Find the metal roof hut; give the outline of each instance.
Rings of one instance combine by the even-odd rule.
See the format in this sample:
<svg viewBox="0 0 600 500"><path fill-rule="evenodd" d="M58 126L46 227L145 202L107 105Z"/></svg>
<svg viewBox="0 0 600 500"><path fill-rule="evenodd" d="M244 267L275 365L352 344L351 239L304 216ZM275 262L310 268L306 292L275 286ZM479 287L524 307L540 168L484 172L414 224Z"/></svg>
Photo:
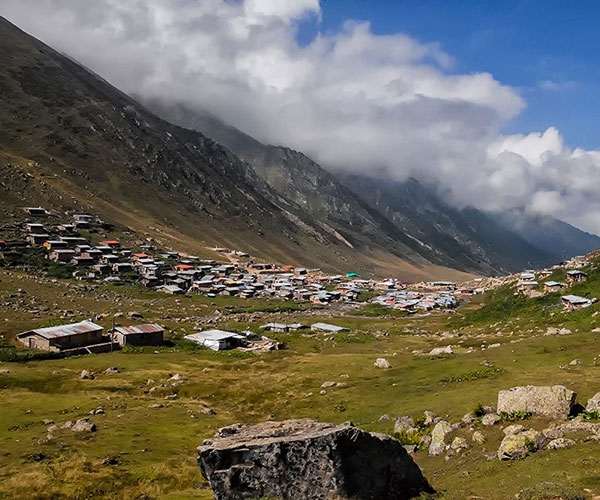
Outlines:
<svg viewBox="0 0 600 500"><path fill-rule="evenodd" d="M231 332L220 330L207 330L188 335L183 338L189 340L204 346L216 351L231 349L239 346L245 338L244 336Z"/></svg>
<svg viewBox="0 0 600 500"><path fill-rule="evenodd" d="M145 346L143 345L156 346L163 345L164 328L156 324L142 324L125 327L116 327L113 333L114 340L121 346L128 345Z"/></svg>
<svg viewBox="0 0 600 500"><path fill-rule="evenodd" d="M38 349L57 352L68 349L87 346L100 343L103 341L102 337L103 327L100 326L90 321L83 321L78 323L35 329L18 334L16 338L23 344L32 349Z"/></svg>

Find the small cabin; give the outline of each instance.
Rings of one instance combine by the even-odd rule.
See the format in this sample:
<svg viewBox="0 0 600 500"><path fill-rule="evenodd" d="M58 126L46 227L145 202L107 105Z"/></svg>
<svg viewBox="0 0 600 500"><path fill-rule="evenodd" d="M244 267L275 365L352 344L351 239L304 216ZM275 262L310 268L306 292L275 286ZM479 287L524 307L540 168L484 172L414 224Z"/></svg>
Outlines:
<svg viewBox="0 0 600 500"><path fill-rule="evenodd" d="M116 327L113 333L113 339L121 346L128 345L145 346L143 345L156 346L162 345L163 341L164 328L156 324L142 324L126 327Z"/></svg>
<svg viewBox="0 0 600 500"><path fill-rule="evenodd" d="M36 329L24 332L17 335L17 340L26 346L31 349L38 349L58 352L67 349L87 346L100 343L103 341L102 337L103 327L100 326L90 321L83 321L78 323Z"/></svg>

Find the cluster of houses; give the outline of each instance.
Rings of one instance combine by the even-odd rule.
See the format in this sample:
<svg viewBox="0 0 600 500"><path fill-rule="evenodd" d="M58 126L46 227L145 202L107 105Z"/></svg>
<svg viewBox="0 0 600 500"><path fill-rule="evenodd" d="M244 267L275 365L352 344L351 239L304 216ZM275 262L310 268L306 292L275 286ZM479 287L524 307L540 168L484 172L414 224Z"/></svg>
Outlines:
<svg viewBox="0 0 600 500"><path fill-rule="evenodd" d="M106 334L101 326L89 320L70 324L39 328L23 332L17 335L17 340L27 348L61 353L65 355L86 354L108 352L126 345L141 346L161 346L164 341L164 328L157 324L152 323L129 326L117 326ZM238 348L253 349L280 349L282 344L262 335L258 335L250 331L235 332L214 329L197 332L183 337L187 340L216 351ZM287 332L310 328L297 323L288 325L277 323L269 323L260 327L263 330L277 332ZM314 332L336 333L349 330L341 326L321 322L311 325L310 329Z"/></svg>
<svg viewBox="0 0 600 500"><path fill-rule="evenodd" d="M525 294L531 297L541 296L545 293L559 292L572 286L587 281L587 273L581 269L591 264L583 257L575 257L563 265L555 266L551 269L544 269L540 271L528 270L521 273L518 277L518 288ZM588 307L597 301L597 299L592 299L571 294L561 295L561 301L565 310L575 310ZM548 279L557 268L565 268L565 282Z"/></svg>
<svg viewBox="0 0 600 500"><path fill-rule="evenodd" d="M430 311L435 309L446 310L452 310L459 306L459 302L453 291L445 290L434 292L424 293L415 291L401 290L399 291L392 291L384 295L381 295L372 299L373 303L389 307L393 309L405 311L409 313L415 313L419 311Z"/></svg>

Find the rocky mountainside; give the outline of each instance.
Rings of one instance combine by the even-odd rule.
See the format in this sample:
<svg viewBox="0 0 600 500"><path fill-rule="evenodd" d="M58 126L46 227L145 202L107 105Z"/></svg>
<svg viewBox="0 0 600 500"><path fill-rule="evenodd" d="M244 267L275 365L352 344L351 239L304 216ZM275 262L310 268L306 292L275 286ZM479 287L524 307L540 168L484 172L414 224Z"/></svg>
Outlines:
<svg viewBox="0 0 600 500"><path fill-rule="evenodd" d="M496 222L510 231L514 232L533 245L546 250L557 261L561 261L573 256L584 255L600 248L600 238L595 235L582 231L562 221L550 216L528 214L518 210L508 212L487 214Z"/></svg>
<svg viewBox="0 0 600 500"><path fill-rule="evenodd" d="M182 104L148 100L147 105L162 117L182 126L195 129L222 143L251 165L259 176L284 198L299 205L320 220L325 220L341 233L353 233L355 238L366 237L371 241L392 247L400 245L436 264L477 273L494 274L551 264L556 260L556 254L546 251L546 247L524 239L524 235L513 231L493 218L473 208L461 210L447 204L434 192L413 179L403 182L392 182L354 175L332 175L302 153L284 147L264 145L241 131L202 111L195 111Z"/></svg>
<svg viewBox="0 0 600 500"><path fill-rule="evenodd" d="M157 117L137 102L91 72L0 18L0 127L3 131L0 140L1 189L0 212L2 219L9 220L23 205L42 206L62 212L72 210L89 211L126 227L157 234L175 249L192 250L217 245L240 249L264 259L341 271L350 269L379 274L396 273L415 279L431 275L453 275L452 270L436 268L419 254L400 244L387 247L384 242L372 244L367 237L354 240L353 234L343 235L325 221L319 220L294 201L280 195L271 188L247 165L228 150L198 132L176 126Z"/></svg>

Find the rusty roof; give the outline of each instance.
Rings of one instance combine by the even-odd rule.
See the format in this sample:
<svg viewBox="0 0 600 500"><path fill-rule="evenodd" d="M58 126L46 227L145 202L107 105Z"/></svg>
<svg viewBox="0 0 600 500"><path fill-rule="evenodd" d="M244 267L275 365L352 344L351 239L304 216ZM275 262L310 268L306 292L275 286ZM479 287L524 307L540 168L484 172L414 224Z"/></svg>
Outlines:
<svg viewBox="0 0 600 500"><path fill-rule="evenodd" d="M36 329L19 334L18 337L20 337L35 334L47 339L66 337L74 335L101 330L104 328L90 321L83 321L78 323Z"/></svg>
<svg viewBox="0 0 600 500"><path fill-rule="evenodd" d="M127 327L116 327L115 330L124 335L141 335L150 333L154 333L163 332L164 328L157 324L143 324L139 325L135 325Z"/></svg>

